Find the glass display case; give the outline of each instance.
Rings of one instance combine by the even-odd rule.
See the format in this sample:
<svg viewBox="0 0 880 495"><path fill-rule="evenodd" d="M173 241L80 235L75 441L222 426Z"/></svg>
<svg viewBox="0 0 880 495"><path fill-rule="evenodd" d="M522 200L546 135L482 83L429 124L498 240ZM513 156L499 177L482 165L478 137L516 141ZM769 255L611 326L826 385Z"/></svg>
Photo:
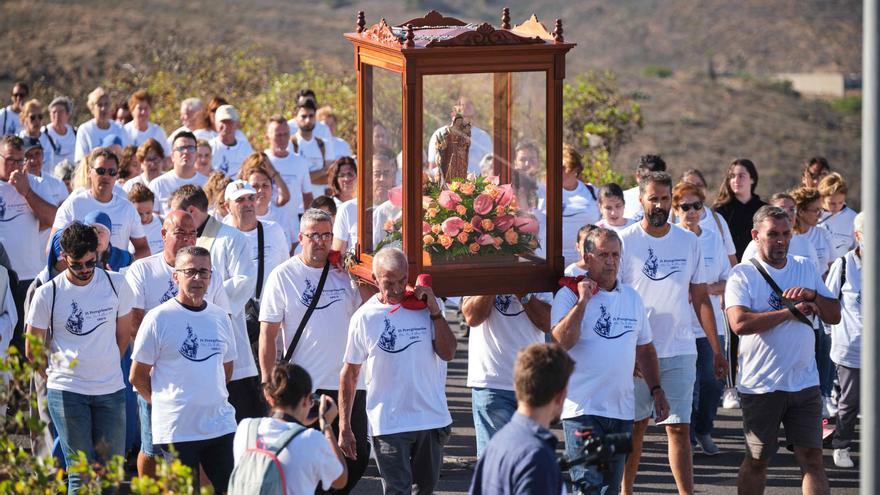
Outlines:
<svg viewBox="0 0 880 495"><path fill-rule="evenodd" d="M401 247L409 261L411 282L420 273L431 273L438 296L552 291L564 268L561 253L561 210L562 84L565 73L565 55L574 45L564 41L560 20L551 34L534 16L523 24L511 28L506 8L499 29L486 23L471 24L433 12L393 27L384 20L366 29L363 13L358 13L357 32L345 35L354 44L357 75L358 133L357 154L359 165L357 262L350 270L357 276L370 280L372 254L388 246Z"/></svg>

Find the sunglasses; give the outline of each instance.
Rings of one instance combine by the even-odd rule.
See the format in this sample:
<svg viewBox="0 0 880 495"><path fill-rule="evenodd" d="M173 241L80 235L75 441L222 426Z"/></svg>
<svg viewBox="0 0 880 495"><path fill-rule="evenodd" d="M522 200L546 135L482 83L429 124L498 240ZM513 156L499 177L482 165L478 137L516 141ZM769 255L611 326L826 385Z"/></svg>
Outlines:
<svg viewBox="0 0 880 495"><path fill-rule="evenodd" d="M26 93L13 93L12 96L18 98L24 98L28 96L28 94Z"/></svg>
<svg viewBox="0 0 880 495"><path fill-rule="evenodd" d="M97 259L93 259L88 261L82 262L72 262L68 261L69 268L73 270L78 271L85 269L90 269L94 268L97 264Z"/></svg>
<svg viewBox="0 0 880 495"><path fill-rule="evenodd" d="M678 206L683 212L687 212L693 209L696 211L700 211L703 207L703 202L698 201L691 203L682 203Z"/></svg>
<svg viewBox="0 0 880 495"><path fill-rule="evenodd" d="M117 176L118 172L118 169L114 168L109 168L100 167L92 169L100 176L102 176L107 175L112 177Z"/></svg>

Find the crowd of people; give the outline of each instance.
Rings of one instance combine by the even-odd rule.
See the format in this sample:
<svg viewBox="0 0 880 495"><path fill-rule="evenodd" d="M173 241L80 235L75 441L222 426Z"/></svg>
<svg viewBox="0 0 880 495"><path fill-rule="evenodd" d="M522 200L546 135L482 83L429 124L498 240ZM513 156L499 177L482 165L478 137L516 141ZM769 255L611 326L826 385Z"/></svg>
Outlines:
<svg viewBox="0 0 880 495"><path fill-rule="evenodd" d="M0 291L0 349L16 346L39 366L31 386L45 430L32 433L34 453L73 463L81 452L97 462L128 453L139 476L155 476L158 459L176 455L193 470L195 485L211 482L217 492L244 493L261 451L277 458L289 493L351 492L374 458L386 494L434 491L452 423L445 392L447 366L458 346L443 309L455 304L469 329L467 386L471 388L477 464L472 493L559 493L562 487L550 426L561 419L567 456L582 452L588 429L593 435L632 434L632 453L620 453L599 466L571 465L571 488L580 493L632 493L649 420L665 428L670 469L680 493L693 493L695 454L717 455L712 428L718 407L741 408L746 451L737 482L742 493L762 493L781 425L802 471L804 493L829 492L822 456L823 439L832 442L834 464L849 469L859 406L862 216L847 206L847 181L820 156L805 161L800 184L763 200L755 193L759 168L747 158L731 161L714 200L702 171L693 168L674 181L660 155L642 155L635 168L636 187L583 182L584 164L575 148L565 145L562 159L562 239L567 266L557 293L492 294L441 301L426 282L408 286L408 258L393 245L377 250L372 261L373 283L355 282L345 270L339 254L357 245L357 160L347 142L335 136L336 118L308 88L298 92L290 120L279 114L266 118L267 150L255 151L242 131L238 111L222 97L181 101L181 127L168 134L150 119L153 99L142 89L114 108L106 90L97 87L86 100L93 119L72 127L73 99L61 95L44 107L21 81L13 87L12 104L0 110ZM377 123L370 165L373 233L401 211L386 207L401 173L398 155ZM522 202L539 218L545 211L539 148L525 141L516 146L511 167L527 189ZM491 142L475 127L471 174L492 174L484 165ZM453 110L471 119L474 105L460 97ZM81 472L66 473L71 494L83 484Z"/></svg>

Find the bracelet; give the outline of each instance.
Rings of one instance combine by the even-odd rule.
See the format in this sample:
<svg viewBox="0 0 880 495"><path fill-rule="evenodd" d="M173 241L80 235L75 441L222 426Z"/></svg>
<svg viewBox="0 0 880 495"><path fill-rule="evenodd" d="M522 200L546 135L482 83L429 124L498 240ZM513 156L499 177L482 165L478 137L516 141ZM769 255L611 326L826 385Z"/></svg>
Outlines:
<svg viewBox="0 0 880 495"><path fill-rule="evenodd" d="M662 388L659 384L652 387L651 387L650 391L650 395L653 396L655 391L657 390L661 390L662 392Z"/></svg>
<svg viewBox="0 0 880 495"><path fill-rule="evenodd" d="M435 314L430 314L430 319L433 320L439 320L444 318L443 312L441 311Z"/></svg>

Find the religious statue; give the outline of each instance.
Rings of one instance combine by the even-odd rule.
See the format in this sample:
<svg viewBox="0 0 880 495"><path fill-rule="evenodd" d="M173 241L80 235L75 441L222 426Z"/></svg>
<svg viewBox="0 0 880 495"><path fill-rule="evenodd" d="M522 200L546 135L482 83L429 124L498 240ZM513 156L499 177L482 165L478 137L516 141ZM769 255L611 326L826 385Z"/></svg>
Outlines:
<svg viewBox="0 0 880 495"><path fill-rule="evenodd" d="M440 180L441 187L454 178L466 178L468 171L469 148L471 143L471 123L466 121L461 113L455 112L452 116L452 122L440 134L436 142L436 151L439 158Z"/></svg>

